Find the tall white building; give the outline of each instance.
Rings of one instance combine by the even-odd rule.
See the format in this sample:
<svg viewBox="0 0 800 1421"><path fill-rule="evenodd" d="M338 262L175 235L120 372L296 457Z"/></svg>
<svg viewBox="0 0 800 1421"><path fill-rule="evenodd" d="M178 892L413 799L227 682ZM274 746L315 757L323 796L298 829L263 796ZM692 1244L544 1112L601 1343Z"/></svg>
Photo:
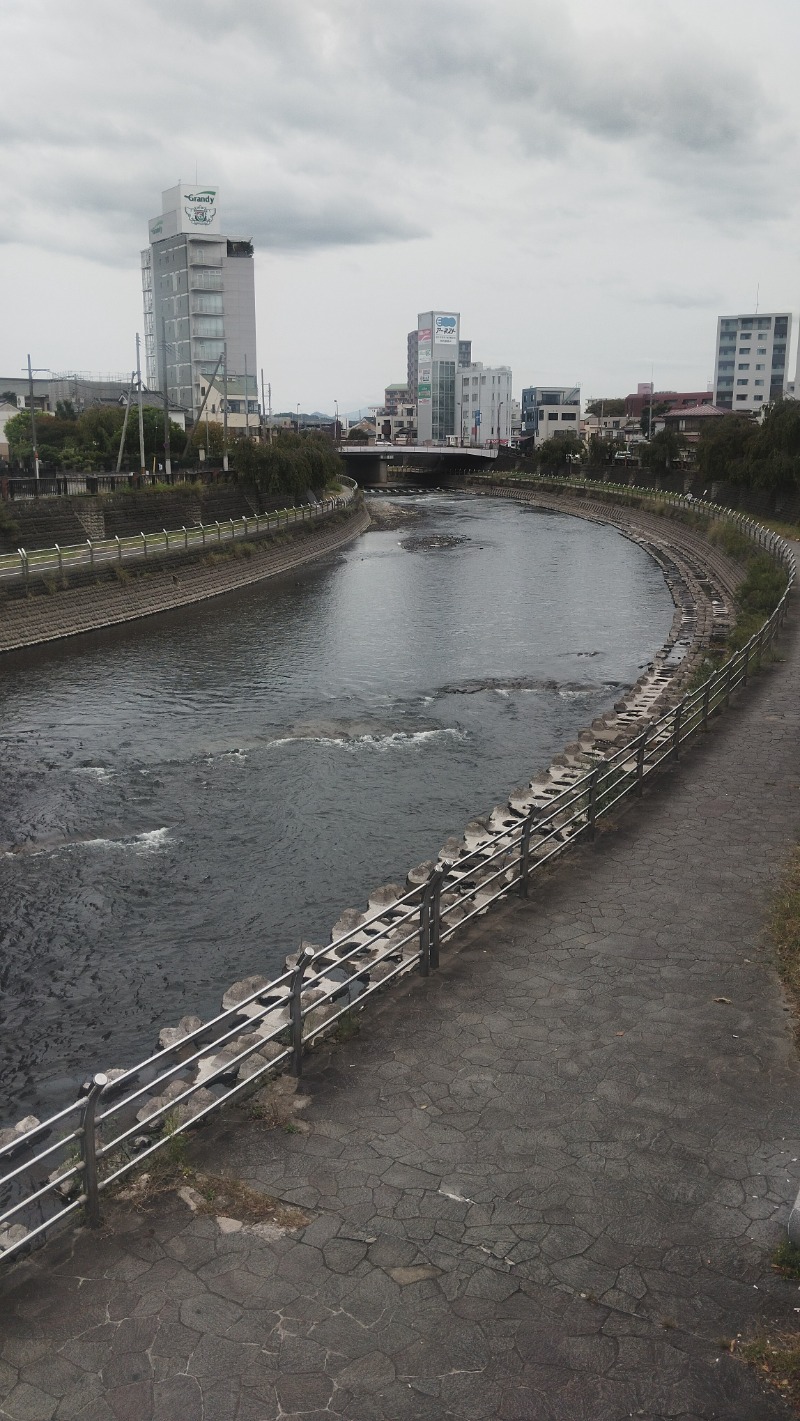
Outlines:
<svg viewBox="0 0 800 1421"><path fill-rule="evenodd" d="M490 443L508 444L512 425L512 372L509 366L486 367L479 361L458 369L456 392L456 432L464 444L483 445Z"/></svg>
<svg viewBox="0 0 800 1421"><path fill-rule="evenodd" d="M149 245L141 255L147 379L149 386L163 390L165 379L171 404L182 406L196 417L202 403L202 393L225 349L228 375L247 383L248 397L257 400L255 304L253 246L248 239L233 239L221 234L218 186L180 183L162 193L162 213L149 223Z"/></svg>
<svg viewBox="0 0 800 1421"><path fill-rule="evenodd" d="M784 395L787 389L788 354L791 335L792 318L790 313L756 313L718 318L714 386L714 404L720 408L743 412L758 411L767 403Z"/></svg>
<svg viewBox="0 0 800 1421"><path fill-rule="evenodd" d="M460 314L451 312L431 311L418 315L417 341L416 352L409 351L409 369L414 364L412 356L416 353L417 391L418 442L442 442L458 433L456 422L456 372L459 358Z"/></svg>

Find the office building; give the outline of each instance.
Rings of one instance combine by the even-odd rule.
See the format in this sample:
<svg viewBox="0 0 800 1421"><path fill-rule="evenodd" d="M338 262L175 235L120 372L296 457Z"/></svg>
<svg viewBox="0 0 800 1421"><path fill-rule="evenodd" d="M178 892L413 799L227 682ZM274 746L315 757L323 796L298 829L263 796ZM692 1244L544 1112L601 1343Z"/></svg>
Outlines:
<svg viewBox="0 0 800 1421"><path fill-rule="evenodd" d="M462 443L471 445L508 444L512 425L512 372L508 366L486 367L479 361L458 369L456 391L456 411L457 433Z"/></svg>
<svg viewBox="0 0 800 1421"><path fill-rule="evenodd" d="M580 439L580 387L529 387L522 390L522 422L523 434L528 437L533 436L536 446L548 439L562 437L572 434Z"/></svg>
<svg viewBox="0 0 800 1421"><path fill-rule="evenodd" d="M440 442L457 435L456 416L456 372L458 361L460 330L460 314L451 312L430 311L418 315L416 362L417 360L417 410L419 443Z"/></svg>
<svg viewBox="0 0 800 1421"><path fill-rule="evenodd" d="M718 318L714 386L714 405L721 409L744 412L757 412L773 399L780 398L786 393L788 358L792 319L790 313L749 314Z"/></svg>
<svg viewBox="0 0 800 1421"><path fill-rule="evenodd" d="M170 404L182 406L195 418L202 403L201 389L215 373L223 375L225 350L228 375L247 383L248 396L257 400L257 377L253 245L248 239L234 239L222 234L218 187L181 183L162 193L162 213L148 224L150 244L141 255L144 310L147 383L161 389L166 378Z"/></svg>
<svg viewBox="0 0 800 1421"><path fill-rule="evenodd" d="M469 366L472 362L472 341L468 340L460 339L458 345L458 363L459 367Z"/></svg>

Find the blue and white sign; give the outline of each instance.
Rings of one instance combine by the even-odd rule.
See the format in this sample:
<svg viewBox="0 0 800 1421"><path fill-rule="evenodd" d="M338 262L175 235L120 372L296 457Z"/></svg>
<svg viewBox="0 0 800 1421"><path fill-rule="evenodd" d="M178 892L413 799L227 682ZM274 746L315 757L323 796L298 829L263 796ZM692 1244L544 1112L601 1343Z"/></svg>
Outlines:
<svg viewBox="0 0 800 1421"><path fill-rule="evenodd" d="M434 319L434 343L440 345L457 345L457 335L458 319L456 315L436 315Z"/></svg>

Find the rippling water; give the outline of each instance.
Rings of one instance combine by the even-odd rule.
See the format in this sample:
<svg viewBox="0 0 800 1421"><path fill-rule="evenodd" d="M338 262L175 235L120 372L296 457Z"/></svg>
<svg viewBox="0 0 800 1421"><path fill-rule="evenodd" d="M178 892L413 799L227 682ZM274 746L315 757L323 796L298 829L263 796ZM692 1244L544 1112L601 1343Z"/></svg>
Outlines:
<svg viewBox="0 0 800 1421"><path fill-rule="evenodd" d="M635 678L669 631L673 607L662 576L647 554L611 529L509 503L436 494L410 500L422 518L400 530L368 533L339 555L287 578L150 620L0 662L0 983L4 1018L0 1049L3 1121L58 1106L91 1069L131 1063L150 1050L159 1028L191 1010L209 1013L230 981L252 972L274 973L302 936L322 942L344 906L365 905L366 892L434 854L444 839L532 775ZM404 541L436 534L466 539L446 549L403 548Z"/></svg>

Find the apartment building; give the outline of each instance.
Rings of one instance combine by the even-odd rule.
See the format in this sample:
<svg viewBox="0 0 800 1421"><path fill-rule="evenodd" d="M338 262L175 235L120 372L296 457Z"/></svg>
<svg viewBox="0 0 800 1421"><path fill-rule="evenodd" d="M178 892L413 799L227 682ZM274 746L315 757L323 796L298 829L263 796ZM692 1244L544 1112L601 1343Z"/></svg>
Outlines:
<svg viewBox="0 0 800 1421"><path fill-rule="evenodd" d="M720 409L744 412L758 412L769 402L787 393L787 371L792 322L791 314L786 312L728 316L718 318L714 384L714 405Z"/></svg>

